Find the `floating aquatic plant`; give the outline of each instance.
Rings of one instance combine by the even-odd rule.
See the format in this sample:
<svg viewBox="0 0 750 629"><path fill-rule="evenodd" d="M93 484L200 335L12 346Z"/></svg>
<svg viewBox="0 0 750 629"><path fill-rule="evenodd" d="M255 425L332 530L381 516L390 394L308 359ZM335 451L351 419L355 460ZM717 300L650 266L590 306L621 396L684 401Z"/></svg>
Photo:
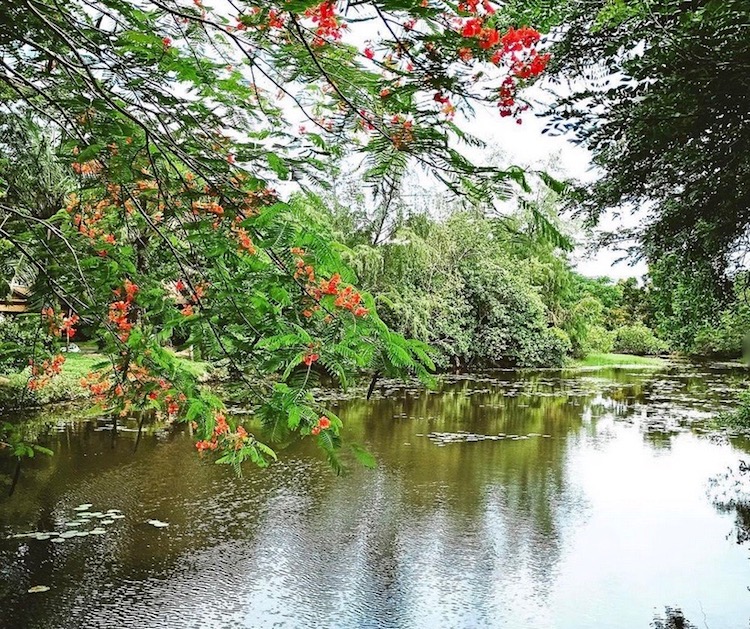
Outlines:
<svg viewBox="0 0 750 629"><path fill-rule="evenodd" d="M170 525L167 523L156 519L152 519L147 521L147 523L157 528L162 528L167 527Z"/></svg>
<svg viewBox="0 0 750 629"><path fill-rule="evenodd" d="M86 503L73 508L76 513L77 519L64 522L65 531L61 532L55 531L38 531L9 535L6 539L34 539L42 541L50 541L56 543L61 543L67 539L75 537L85 537L91 534L102 535L108 531L100 526L113 524L115 520L124 519L125 515L118 509L110 509L105 512L99 511L89 512L88 510L94 504ZM91 524L95 519L99 519L96 528L90 530L74 530ZM167 523L160 523L159 526L167 526Z"/></svg>

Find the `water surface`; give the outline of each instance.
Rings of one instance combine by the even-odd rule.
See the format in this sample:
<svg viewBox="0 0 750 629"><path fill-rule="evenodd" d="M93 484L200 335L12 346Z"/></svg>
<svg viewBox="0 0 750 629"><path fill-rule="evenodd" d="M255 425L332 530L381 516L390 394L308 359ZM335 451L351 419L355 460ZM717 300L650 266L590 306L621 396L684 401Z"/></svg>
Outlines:
<svg viewBox="0 0 750 629"><path fill-rule="evenodd" d="M247 468L244 478L198 457L186 432L174 430L145 435L135 453L132 426L113 437L106 421L71 421L65 412L49 413L33 419L56 456L27 465L13 497L0 499L0 627L482 627L586 629L647 627L665 606L680 607L694 625L721 629L748 628L750 619L750 554L742 517L733 507L721 507L745 481L742 475L721 476L749 455L745 438L702 432L700 421L732 405L747 376L741 372L685 366L660 372L628 370L504 373L449 377L434 391L386 383L371 400L333 398L330 403L347 422L345 437L368 447L379 460L376 471L353 466L347 477L334 477L312 443L294 443L280 453L280 463L265 471ZM125 517L104 526L107 533L63 540L7 539L10 535L33 531L65 531L80 503L92 503L91 511L121 510ZM34 585L49 585L47 593L26 593ZM153 518L170 524L160 529L146 523Z"/></svg>

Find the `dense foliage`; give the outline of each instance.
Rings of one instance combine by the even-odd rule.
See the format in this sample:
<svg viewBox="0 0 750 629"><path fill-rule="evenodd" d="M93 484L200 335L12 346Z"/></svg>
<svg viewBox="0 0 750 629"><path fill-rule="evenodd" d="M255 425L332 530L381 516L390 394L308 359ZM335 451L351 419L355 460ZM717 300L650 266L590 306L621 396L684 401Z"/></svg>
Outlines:
<svg viewBox="0 0 750 629"><path fill-rule="evenodd" d="M506 20L530 19L548 33L554 60L550 69L554 94L548 132L565 133L591 150L599 175L585 190L578 207L594 223L609 211L632 217L608 236L607 242L634 242L634 252L649 263L649 323L674 349L689 354L733 358L741 355L750 328L745 297L747 242L750 220L750 4L742 0L657 0L625 2L618 0L562 0L558 2L508 2L504 7Z"/></svg>
<svg viewBox="0 0 750 629"><path fill-rule="evenodd" d="M709 263L716 273L727 268L736 253L743 253L750 217L750 185L747 175L750 164L750 5L742 0L663 0L624 2L609 0L576 0L551 3L509 3L508 14L534 20L550 29L554 55L552 74L559 81L576 76L576 82L552 104L551 130L571 132L592 151L595 163L603 173L593 184L586 205L593 218L607 208L639 209L649 217L635 233L650 261L669 253L680 257L683 262Z"/></svg>
<svg viewBox="0 0 750 629"><path fill-rule="evenodd" d="M549 192L535 203L524 201L505 214L488 216L481 208L443 206L441 215L415 208L402 200L400 211L384 235L373 238L373 222L380 224L380 215L369 215L361 203L318 203L308 207L307 212L323 212L337 240L349 246L344 255L357 274L361 285L376 295L379 314L394 329L431 345L439 367L560 367L571 357L579 358L593 352L663 353L669 348L644 327L651 311L647 293L633 278L616 283L606 278L589 279L574 271L568 256L573 244L555 210L561 199ZM647 343L626 344L627 330L634 327L648 331ZM424 204L431 208L439 204L435 195Z"/></svg>

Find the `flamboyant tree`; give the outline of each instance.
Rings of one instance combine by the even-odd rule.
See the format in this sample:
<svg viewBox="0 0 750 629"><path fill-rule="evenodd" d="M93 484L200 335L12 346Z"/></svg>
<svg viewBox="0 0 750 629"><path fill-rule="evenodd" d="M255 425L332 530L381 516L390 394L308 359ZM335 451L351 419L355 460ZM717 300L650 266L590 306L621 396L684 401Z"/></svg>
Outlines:
<svg viewBox="0 0 750 629"><path fill-rule="evenodd" d="M89 376L85 383L115 416L151 410L162 417L193 423L199 450L218 450L221 461L238 465L248 458L263 466L275 454L239 424L226 418L221 400L201 388L163 346L178 336L224 357L272 439L313 434L336 466L341 420L315 400L309 390L317 372L327 371L343 384L355 373L427 376L432 365L426 346L391 332L379 319L371 296L355 289L356 277L343 265L326 229L283 200L288 192L325 184L337 158L354 152L363 158L365 179L381 198L394 193L406 169L419 165L443 182L451 193L485 201L506 190L519 171L474 164L461 153L461 146L482 143L459 126L477 106L497 107L498 119L519 119L525 107L516 93L524 82L543 72L549 57L539 49L539 32L522 25L501 27L491 1L467 0L456 4L433 0L383 0L341 3L299 0L271 3L242 0L18 0L0 3L0 127L23 119L55 140L69 185L60 207L38 207L13 179L0 180L0 236L8 245L3 254L19 256L35 270L43 333L63 343L81 326L99 339L110 363ZM33 348L30 387L41 387L61 369L63 355Z"/></svg>

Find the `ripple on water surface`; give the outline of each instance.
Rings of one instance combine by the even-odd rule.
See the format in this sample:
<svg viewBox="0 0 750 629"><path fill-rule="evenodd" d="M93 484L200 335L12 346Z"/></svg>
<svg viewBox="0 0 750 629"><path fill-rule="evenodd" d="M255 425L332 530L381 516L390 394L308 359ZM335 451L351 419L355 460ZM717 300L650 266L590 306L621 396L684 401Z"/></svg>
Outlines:
<svg viewBox="0 0 750 629"><path fill-rule="evenodd" d="M744 438L702 431L702 420L730 404L745 384L745 373L691 367L652 372L636 371L494 373L450 376L433 392L385 381L371 401L327 395L346 422L346 438L367 446L379 459L376 471L353 466L350 475L335 478L311 443L292 444L280 452L280 463L264 471L247 469L243 479L195 455L189 435L178 430L147 434L135 452L132 425L113 435L111 423L34 419L56 456L30 462L13 497L0 499L0 625L11 627L456 627L621 628L646 627L668 605L681 607L692 623L727 629L747 627L750 616L750 560L746 549L750 520L727 496L747 482L739 461L748 454ZM87 532L58 540L67 531Z"/></svg>

